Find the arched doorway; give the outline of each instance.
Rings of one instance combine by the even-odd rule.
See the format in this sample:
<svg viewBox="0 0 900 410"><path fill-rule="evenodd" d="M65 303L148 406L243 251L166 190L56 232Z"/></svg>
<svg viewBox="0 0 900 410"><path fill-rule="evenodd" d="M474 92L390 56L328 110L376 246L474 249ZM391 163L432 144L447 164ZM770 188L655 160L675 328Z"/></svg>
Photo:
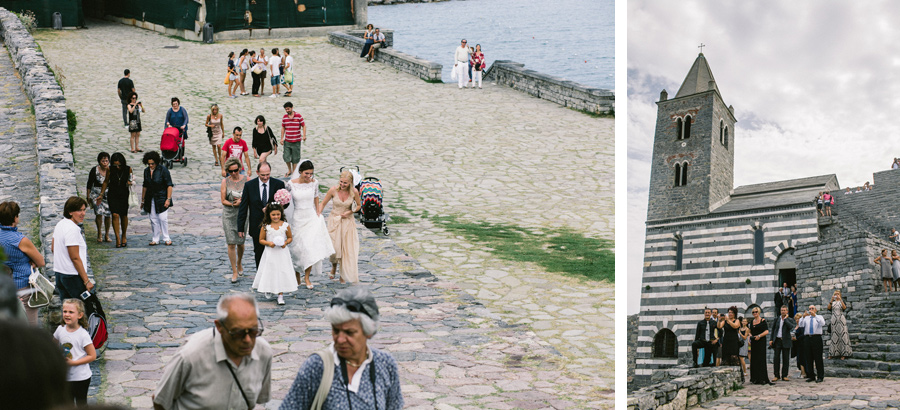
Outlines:
<svg viewBox="0 0 900 410"><path fill-rule="evenodd" d="M784 283L787 283L788 287L794 286L797 281L797 265L794 253L795 248L788 248L781 253L775 263L775 273L777 274L778 282L776 283L776 287L781 288Z"/></svg>

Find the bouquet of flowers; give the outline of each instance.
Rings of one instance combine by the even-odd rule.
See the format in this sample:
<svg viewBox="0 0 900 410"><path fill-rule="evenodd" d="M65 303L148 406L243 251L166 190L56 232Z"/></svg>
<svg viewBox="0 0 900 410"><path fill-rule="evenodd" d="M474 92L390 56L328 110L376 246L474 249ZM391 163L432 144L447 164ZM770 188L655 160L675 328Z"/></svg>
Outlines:
<svg viewBox="0 0 900 410"><path fill-rule="evenodd" d="M273 242L275 246L280 247L284 245L286 241L284 237L278 236L271 241Z"/></svg>
<svg viewBox="0 0 900 410"><path fill-rule="evenodd" d="M286 207L290 204L291 198L291 194L286 189L282 188L277 191L274 195L274 201L277 202L284 207Z"/></svg>

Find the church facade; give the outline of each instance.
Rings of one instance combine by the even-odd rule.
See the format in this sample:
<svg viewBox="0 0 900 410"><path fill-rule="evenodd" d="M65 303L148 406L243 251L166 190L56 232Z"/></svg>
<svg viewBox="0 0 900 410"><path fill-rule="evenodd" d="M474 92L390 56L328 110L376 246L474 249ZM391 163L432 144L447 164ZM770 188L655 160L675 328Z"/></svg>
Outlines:
<svg viewBox="0 0 900 410"><path fill-rule="evenodd" d="M671 99L664 89L660 95L653 148L642 280L641 308L638 320L638 344L635 350L635 374L636 378L649 377L657 369L689 364L696 325L707 306L724 313L729 306L737 306L741 315L748 316L753 307L761 307L766 318L774 316L774 293L783 283L796 284L803 289L801 305L830 297L829 289L841 288L852 293L861 284L851 281L822 283L832 274L818 268L823 254L818 248L830 240L823 235L835 221L819 219L814 198L821 191L839 192L840 187L835 175L816 176L768 183L734 187L734 143L736 118L734 108L725 103L705 56L701 53L694 62L676 95ZM866 236L854 251L857 280L865 283L866 290L875 287L868 259L874 248ZM858 227L851 234L860 233Z"/></svg>

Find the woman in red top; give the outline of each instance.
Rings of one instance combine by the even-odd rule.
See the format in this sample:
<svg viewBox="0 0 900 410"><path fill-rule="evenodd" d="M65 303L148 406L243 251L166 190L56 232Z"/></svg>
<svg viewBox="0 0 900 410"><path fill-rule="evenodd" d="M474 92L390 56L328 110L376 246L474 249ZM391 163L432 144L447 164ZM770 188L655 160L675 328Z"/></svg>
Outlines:
<svg viewBox="0 0 900 410"><path fill-rule="evenodd" d="M832 206L834 202L833 197L828 190L823 194L823 198L824 206L825 216L832 216L831 209Z"/></svg>
<svg viewBox="0 0 900 410"><path fill-rule="evenodd" d="M478 87L480 90L482 87L482 73L484 69L485 62L485 58L479 43L475 48L475 52L471 54L471 59L473 66L473 87L476 82Z"/></svg>

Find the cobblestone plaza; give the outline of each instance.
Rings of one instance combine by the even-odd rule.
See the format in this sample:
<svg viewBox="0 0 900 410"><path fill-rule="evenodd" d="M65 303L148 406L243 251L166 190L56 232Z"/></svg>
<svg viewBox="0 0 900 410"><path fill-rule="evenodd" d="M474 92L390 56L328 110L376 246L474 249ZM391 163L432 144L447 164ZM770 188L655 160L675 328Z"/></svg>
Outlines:
<svg viewBox="0 0 900 410"><path fill-rule="evenodd" d="M366 176L376 176L384 183L387 211L398 219L389 238L361 228L360 272L363 283L374 290L382 308L383 327L371 342L399 360L404 397L409 408L594 408L611 406L614 398L614 284L579 279L548 272L536 265L498 259L487 249L443 228L428 216L452 216L461 220L515 225L538 233L545 229L568 228L588 237L612 240L614 232L614 119L593 117L502 87L486 84L484 90L457 90L455 84L431 84L379 64L369 64L319 38L198 44L112 23L90 22L87 30L41 31L35 35L51 67L63 81L68 106L79 118L73 146L80 188L99 151L123 152L131 166L140 172L139 157L128 152L128 133L123 127L114 85L128 67L145 107L141 148L157 149L169 98L178 96L191 116L187 146L188 166L174 165L175 205L169 219L175 247L149 247L149 219L132 212L128 249L92 244L90 257L112 325L110 345L99 364L102 376L95 399L146 409L162 368L187 335L211 325L215 302L222 293L249 289L254 271L245 259L248 275L235 287L228 282L230 272L222 234L218 167L214 167L202 125L210 104L218 103L227 129L238 125L248 131L256 115L264 115L277 133L283 102L290 100L306 121L310 135L302 156L313 160L322 185L335 184L341 166L358 165ZM341 286L318 276L315 290L303 289L288 297L286 308L260 297L265 336L275 349L272 408L285 393L303 359L330 341L329 325L321 319L322 309ZM262 97L227 98L222 80L229 50L290 47L296 62L294 96L289 98ZM286 167L278 155L272 157L273 175L283 175Z"/></svg>

